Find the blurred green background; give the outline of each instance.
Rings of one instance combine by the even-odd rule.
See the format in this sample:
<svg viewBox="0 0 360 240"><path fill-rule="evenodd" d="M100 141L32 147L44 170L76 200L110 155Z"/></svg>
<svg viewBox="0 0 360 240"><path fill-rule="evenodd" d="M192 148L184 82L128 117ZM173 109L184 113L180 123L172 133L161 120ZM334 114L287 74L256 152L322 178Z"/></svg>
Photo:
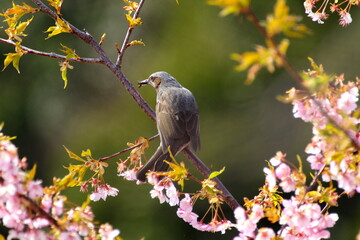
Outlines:
<svg viewBox="0 0 360 240"><path fill-rule="evenodd" d="M133 84L157 71L168 71L184 86L193 92L198 102L200 114L202 149L197 155L212 169L217 171L226 165L226 171L219 177L241 203L244 196L252 199L264 182L263 166L278 151L286 152L289 160L296 162L296 153L305 158L304 149L311 137L311 126L292 116L292 107L277 101L274 97L297 85L282 68L273 74L262 71L253 85L245 86L246 73L233 71L236 63L229 58L230 53L249 51L257 44L263 44L263 39L254 27L243 18L219 17L219 9L200 1L181 0L178 6L174 0L155 0L146 2L141 14L144 24L135 29L132 39L142 39L146 45L128 48L124 58L123 71ZM103 65L73 64L76 68L68 72L69 84L64 91L57 60L27 54L20 62L21 75L11 67L0 73L0 120L5 122L4 134L18 137L14 142L19 148L20 155L27 157L29 162L38 164L38 177L44 180L45 185L51 184L53 176L62 177L67 171L62 167L70 163L63 145L77 153L88 148L92 150L94 157L103 157L125 148L127 142L132 142L140 136L149 137L156 134L155 124L142 112L114 76ZM111 159L106 179L111 185L119 189L119 195L93 204L95 213L99 222L109 222L121 230L121 236L126 240L135 239L232 239L236 232L228 232L224 235L196 231L176 216L176 209L150 198L148 185L137 186L134 182L128 182L116 176L116 159ZM323 26L313 22L304 15L303 1L288 1L292 12L304 17L303 21L314 33L302 39L292 39L287 56L298 70L309 69L308 56L323 64L329 73L345 73L346 79L353 80L359 75L360 55L360 11L355 6L352 10L353 23L345 28L338 26L338 16L331 16ZM106 32L108 36L103 46L112 59L116 58L115 42L121 44L126 31L123 2L119 0L69 0L64 2L62 11L65 18L81 29L85 29L98 39ZM24 41L25 45L39 50L60 52L60 42L75 50L81 57L95 57L95 52L79 40L68 34L59 35L45 41L45 31L54 22L43 14L37 14L27 31L29 35ZM354 239L360 225L360 205L359 196L351 199L340 199L341 209L332 209L340 214L340 219L332 231L332 239ZM253 1L252 7L262 20L272 9L275 1L259 1ZM144 87L139 91L151 105L155 105L155 93L153 89ZM70 200L80 203L86 198L75 189L68 192ZM0 43L0 53L13 52L13 47ZM1 0L0 12L11 6L11 0ZM200 215L206 211L206 203L195 208ZM158 144L157 139L146 154L149 158ZM224 207L227 216L233 220L230 208ZM177 159L189 163L183 156L179 155ZM197 187L188 183L190 189ZM0 37L7 38L2 31ZM126 159L126 154L120 157Z"/></svg>

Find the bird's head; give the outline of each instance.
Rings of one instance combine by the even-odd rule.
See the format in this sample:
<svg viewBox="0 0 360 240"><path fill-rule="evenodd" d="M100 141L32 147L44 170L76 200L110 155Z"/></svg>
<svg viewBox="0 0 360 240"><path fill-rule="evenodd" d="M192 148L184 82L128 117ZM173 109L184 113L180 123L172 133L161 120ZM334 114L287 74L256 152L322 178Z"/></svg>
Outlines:
<svg viewBox="0 0 360 240"><path fill-rule="evenodd" d="M157 90L161 87L181 87L181 86L177 81L176 79L166 72L157 72L152 74L151 74L148 79L141 81L138 83L138 87L140 87L143 85L150 85L156 89Z"/></svg>

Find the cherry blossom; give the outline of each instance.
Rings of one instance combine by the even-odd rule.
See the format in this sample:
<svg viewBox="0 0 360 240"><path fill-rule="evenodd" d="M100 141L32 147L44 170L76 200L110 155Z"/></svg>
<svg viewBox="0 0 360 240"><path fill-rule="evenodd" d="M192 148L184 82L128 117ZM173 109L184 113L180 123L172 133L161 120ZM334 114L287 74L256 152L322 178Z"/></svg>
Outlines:
<svg viewBox="0 0 360 240"><path fill-rule="evenodd" d="M340 16L339 23L341 26L345 26L349 25L352 21L352 17L351 17L350 13L343 10L344 11L340 11L339 14Z"/></svg>

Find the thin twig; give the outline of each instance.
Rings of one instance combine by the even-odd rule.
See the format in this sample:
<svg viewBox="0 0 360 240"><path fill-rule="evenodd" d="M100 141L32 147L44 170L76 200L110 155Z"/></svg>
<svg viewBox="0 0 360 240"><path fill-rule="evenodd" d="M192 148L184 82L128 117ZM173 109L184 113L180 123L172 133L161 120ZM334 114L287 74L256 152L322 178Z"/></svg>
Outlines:
<svg viewBox="0 0 360 240"><path fill-rule="evenodd" d="M58 229L61 230L63 230L59 224L56 219L55 219L48 213L43 209L40 206L27 196L22 194L18 194L18 198L19 197L27 202L32 210L36 212L39 216L43 217L49 221L51 225L52 225Z"/></svg>
<svg viewBox="0 0 360 240"><path fill-rule="evenodd" d="M71 62L93 63L98 64L102 64L103 62L104 61L98 58L73 58L67 59L66 56L51 52L45 52L36 50L20 45L20 48L28 53L36 55L48 57L53 58L70 61ZM16 43L11 40L0 38L0 42L1 42L14 46L16 46Z"/></svg>
<svg viewBox="0 0 360 240"><path fill-rule="evenodd" d="M139 143L135 145L128 148L122 150L118 152L113 154L99 159L99 161L105 161L112 158L122 154L126 152L130 151L135 148L139 147L144 143L142 142L140 143ZM147 139L149 141L151 141L159 137L159 134L158 134L156 135L155 135Z"/></svg>
<svg viewBox="0 0 360 240"><path fill-rule="evenodd" d="M314 188L317 183L318 180L322 174L326 166L326 164L323 164L323 165L319 170L315 176L312 181L306 189L306 192L308 192Z"/></svg>
<svg viewBox="0 0 360 240"><path fill-rule="evenodd" d="M120 68L122 63L122 59L124 55L126 49L127 49L130 37L134 28L129 26L127 30L127 32L121 48L116 62L116 66ZM146 0L141 0L133 16L133 20L134 19L138 18L139 15L142 7L145 1Z"/></svg>
<svg viewBox="0 0 360 240"><path fill-rule="evenodd" d="M263 36L264 38L269 40L274 49L276 53L282 60L283 65L284 67L287 71L295 80L301 87L305 87L303 85L303 80L301 76L299 75L297 71L293 66L288 60L286 56L282 53L281 52L274 38L268 34L268 33L265 27L261 25L259 20L250 7L246 8L244 12L247 14L248 18L256 27Z"/></svg>

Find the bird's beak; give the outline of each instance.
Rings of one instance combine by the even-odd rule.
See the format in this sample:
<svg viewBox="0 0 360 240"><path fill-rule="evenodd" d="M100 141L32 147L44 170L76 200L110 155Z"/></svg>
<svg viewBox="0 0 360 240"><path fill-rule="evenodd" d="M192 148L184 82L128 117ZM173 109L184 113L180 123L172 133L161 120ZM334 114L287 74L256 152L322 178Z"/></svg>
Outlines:
<svg viewBox="0 0 360 240"><path fill-rule="evenodd" d="M138 83L138 88L142 87L142 85L147 85L149 82L147 78L146 80L140 81Z"/></svg>

